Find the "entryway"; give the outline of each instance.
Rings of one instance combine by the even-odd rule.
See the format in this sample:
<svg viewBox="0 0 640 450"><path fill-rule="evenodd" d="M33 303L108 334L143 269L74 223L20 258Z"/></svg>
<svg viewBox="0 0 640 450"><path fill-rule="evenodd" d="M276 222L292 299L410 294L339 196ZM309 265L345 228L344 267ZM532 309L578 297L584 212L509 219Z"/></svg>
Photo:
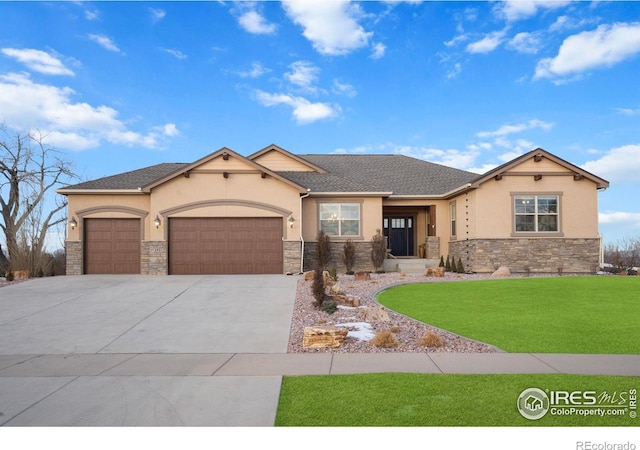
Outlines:
<svg viewBox="0 0 640 450"><path fill-rule="evenodd" d="M387 245L390 250L392 255L397 257L408 256L415 256L415 236L414 227L415 217L407 215L391 215L383 217L383 222L384 234L387 239Z"/></svg>

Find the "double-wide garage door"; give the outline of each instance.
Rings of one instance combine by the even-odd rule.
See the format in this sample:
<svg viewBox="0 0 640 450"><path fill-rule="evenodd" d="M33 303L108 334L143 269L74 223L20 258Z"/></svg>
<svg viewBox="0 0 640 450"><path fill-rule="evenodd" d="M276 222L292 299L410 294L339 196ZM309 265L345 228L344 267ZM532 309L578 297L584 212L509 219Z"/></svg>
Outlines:
<svg viewBox="0 0 640 450"><path fill-rule="evenodd" d="M169 218L169 274L275 274L282 273L283 267L282 218Z"/></svg>

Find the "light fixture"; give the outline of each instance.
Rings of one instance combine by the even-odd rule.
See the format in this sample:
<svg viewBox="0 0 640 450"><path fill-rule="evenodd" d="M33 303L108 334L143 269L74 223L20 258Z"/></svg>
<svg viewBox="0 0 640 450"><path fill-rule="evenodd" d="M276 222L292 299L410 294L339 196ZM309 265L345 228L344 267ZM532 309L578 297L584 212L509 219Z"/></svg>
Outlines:
<svg viewBox="0 0 640 450"><path fill-rule="evenodd" d="M157 214L154 220L154 224L156 228L159 228L161 224L161 220Z"/></svg>
<svg viewBox="0 0 640 450"><path fill-rule="evenodd" d="M71 229L75 229L77 227L78 223L74 216L68 222L71 228Z"/></svg>
<svg viewBox="0 0 640 450"><path fill-rule="evenodd" d="M293 216L290 216L288 220L290 227L291 228L293 228L295 220Z"/></svg>

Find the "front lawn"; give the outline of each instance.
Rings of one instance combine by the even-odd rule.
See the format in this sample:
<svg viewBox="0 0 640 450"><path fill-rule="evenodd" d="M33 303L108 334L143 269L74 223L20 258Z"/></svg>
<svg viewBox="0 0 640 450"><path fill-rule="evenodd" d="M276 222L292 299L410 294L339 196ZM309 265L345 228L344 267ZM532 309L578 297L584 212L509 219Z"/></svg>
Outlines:
<svg viewBox="0 0 640 450"><path fill-rule="evenodd" d="M454 375L432 374L363 374L348 375L284 377L275 426L527 426L640 426L640 418L633 418L628 409L622 413L629 404L629 390L640 388L637 377L564 375L556 374L532 375ZM596 391L599 395L605 391L618 404L622 402L621 408L602 407L602 413L587 414L583 411L594 408L575 408L571 415L559 415L549 409L546 415L538 420L525 419L517 410L518 395L531 386L546 391Z"/></svg>
<svg viewBox="0 0 640 450"><path fill-rule="evenodd" d="M455 333L490 344L509 352L569 353L620 354L640 354L640 277L586 276L580 277L525 278L441 283L424 283L403 285L381 292L376 299L384 306L418 320Z"/></svg>

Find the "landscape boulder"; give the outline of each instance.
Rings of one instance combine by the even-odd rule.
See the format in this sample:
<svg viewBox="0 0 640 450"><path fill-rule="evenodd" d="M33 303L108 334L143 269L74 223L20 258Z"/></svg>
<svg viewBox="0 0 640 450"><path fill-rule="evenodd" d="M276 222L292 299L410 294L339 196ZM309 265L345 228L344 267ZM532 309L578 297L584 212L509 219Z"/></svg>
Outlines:
<svg viewBox="0 0 640 450"><path fill-rule="evenodd" d="M362 308L361 312L363 319L363 321L368 322L389 322L390 318L388 313L383 307L377 306L370 307Z"/></svg>
<svg viewBox="0 0 640 450"><path fill-rule="evenodd" d="M340 305L350 307L358 307L360 303L359 298L355 296L342 294L335 294L330 296L330 298L335 301Z"/></svg>
<svg viewBox="0 0 640 450"><path fill-rule="evenodd" d="M354 274L354 280L357 281L367 281L371 279L369 272L361 271L359 271Z"/></svg>
<svg viewBox="0 0 640 450"><path fill-rule="evenodd" d="M349 332L346 328L333 326L313 326L311 327L305 327L303 337L303 348L336 348L341 346Z"/></svg>
<svg viewBox="0 0 640 450"><path fill-rule="evenodd" d="M427 277L444 277L445 275L445 271L443 267L439 267L435 268L428 268L425 273L426 278Z"/></svg>
<svg viewBox="0 0 640 450"><path fill-rule="evenodd" d="M495 277L510 277L511 273L508 267L504 266L501 266L490 276Z"/></svg>

